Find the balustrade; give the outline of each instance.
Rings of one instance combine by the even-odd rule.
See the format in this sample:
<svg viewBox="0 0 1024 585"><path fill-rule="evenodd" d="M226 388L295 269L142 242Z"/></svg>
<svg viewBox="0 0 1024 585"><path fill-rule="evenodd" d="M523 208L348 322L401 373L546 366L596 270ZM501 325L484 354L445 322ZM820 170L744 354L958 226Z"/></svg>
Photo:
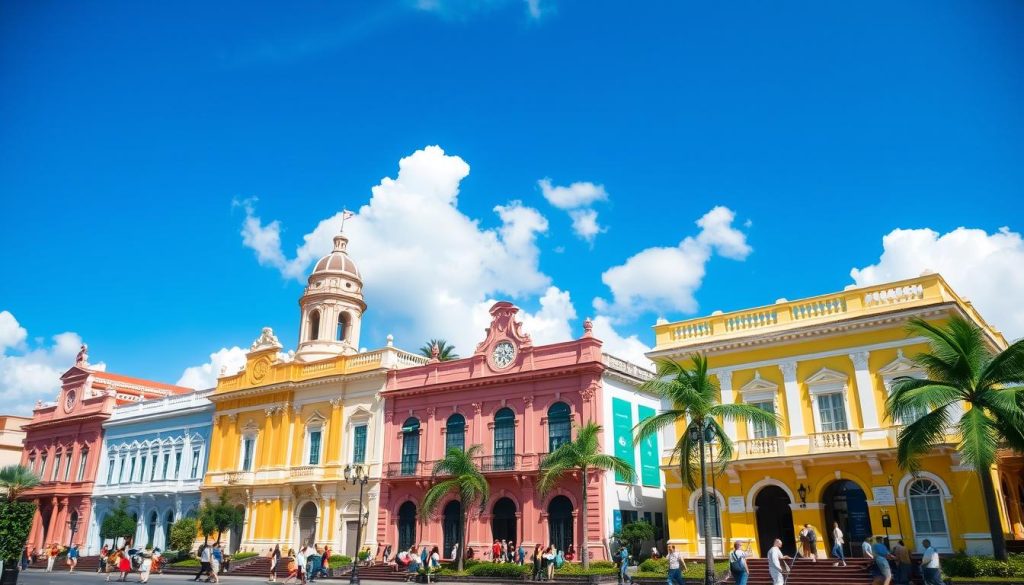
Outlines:
<svg viewBox="0 0 1024 585"><path fill-rule="evenodd" d="M859 431L853 430L841 430L816 433L809 435L811 452L833 451L854 449L859 447Z"/></svg>

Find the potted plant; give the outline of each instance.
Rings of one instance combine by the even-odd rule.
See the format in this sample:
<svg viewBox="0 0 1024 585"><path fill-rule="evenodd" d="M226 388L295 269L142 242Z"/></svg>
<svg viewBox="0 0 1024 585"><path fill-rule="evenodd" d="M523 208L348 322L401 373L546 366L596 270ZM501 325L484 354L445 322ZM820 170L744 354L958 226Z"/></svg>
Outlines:
<svg viewBox="0 0 1024 585"><path fill-rule="evenodd" d="M29 468L17 465L0 468L0 488L3 492L4 499L0 504L0 558L3 562L3 569L0 573L0 585L12 585L18 582L19 567L36 508L34 503L17 501L17 497L24 491L38 485L39 479Z"/></svg>

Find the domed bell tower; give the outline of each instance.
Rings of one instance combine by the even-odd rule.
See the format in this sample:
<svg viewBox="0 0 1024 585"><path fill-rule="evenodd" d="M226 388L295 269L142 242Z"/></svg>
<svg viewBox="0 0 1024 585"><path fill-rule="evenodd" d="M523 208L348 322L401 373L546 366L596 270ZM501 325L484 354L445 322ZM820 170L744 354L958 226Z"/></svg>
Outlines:
<svg viewBox="0 0 1024 585"><path fill-rule="evenodd" d="M358 268L347 253L348 237L340 233L334 237L333 251L319 260L308 278L308 285L299 301L301 312L300 337L295 359L306 362L315 361L337 356L358 353L361 317L366 308L362 290L363 285Z"/></svg>

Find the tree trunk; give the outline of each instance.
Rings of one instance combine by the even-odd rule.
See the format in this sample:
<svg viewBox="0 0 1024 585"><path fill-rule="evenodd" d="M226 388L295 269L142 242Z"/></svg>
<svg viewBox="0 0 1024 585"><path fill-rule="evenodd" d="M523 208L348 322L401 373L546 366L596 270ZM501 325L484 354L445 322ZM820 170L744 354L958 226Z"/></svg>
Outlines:
<svg viewBox="0 0 1024 585"><path fill-rule="evenodd" d="M1005 539L999 514L998 505L990 468L986 466L985 468L978 471L982 485L986 511L992 540L995 559L1004 560L1008 560Z"/></svg>
<svg viewBox="0 0 1024 585"><path fill-rule="evenodd" d="M699 440L699 446L701 450L700 459L701 481L702 499L704 511L704 525L703 530L705 554L705 583L714 583L714 566L712 546L710 508L706 480L706 470L704 446L704 425L702 420L701 425L701 434Z"/></svg>
<svg viewBox="0 0 1024 585"><path fill-rule="evenodd" d="M588 505L587 501L588 489L588 475L586 465L582 469L582 496L580 520L580 526L582 546L580 552L582 559L582 565L584 570L588 570L590 566L589 559L589 553L587 527Z"/></svg>
<svg viewBox="0 0 1024 585"><path fill-rule="evenodd" d="M457 570L460 572L464 570L464 564L463 560L465 556L467 524L466 504L461 502L460 503L460 522L461 528L459 542L459 548L457 552Z"/></svg>

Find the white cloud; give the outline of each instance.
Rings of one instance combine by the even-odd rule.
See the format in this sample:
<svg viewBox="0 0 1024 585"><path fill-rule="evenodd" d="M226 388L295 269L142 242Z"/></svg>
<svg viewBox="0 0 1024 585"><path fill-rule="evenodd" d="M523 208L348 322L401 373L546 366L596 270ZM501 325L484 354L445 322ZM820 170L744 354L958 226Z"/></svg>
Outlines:
<svg viewBox="0 0 1024 585"><path fill-rule="evenodd" d="M280 225L278 221L273 221L265 226L261 223L260 218L255 215L254 206L257 200L256 198L233 201L234 206L244 208L246 215L241 233L244 245L254 250L257 254L258 262L262 265L267 265L282 269L288 264L281 251L280 230Z"/></svg>
<svg viewBox="0 0 1024 585"><path fill-rule="evenodd" d="M606 231L606 229L598 224L597 219L598 211L591 209L569 210L569 214L572 220L572 227L575 234L587 242L592 245L597 235Z"/></svg>
<svg viewBox="0 0 1024 585"><path fill-rule="evenodd" d="M550 286L539 300L540 308L537 312L532 314L522 311L519 316L525 330L531 337L534 344L545 344L564 341L578 337L582 334L582 330L574 332L570 322L576 319L577 315L571 300L569 292L561 290L554 286ZM486 304L488 308L494 303L490 302Z"/></svg>
<svg viewBox="0 0 1024 585"><path fill-rule="evenodd" d="M567 186L557 186L553 185L550 178L545 178L537 181L546 200L555 207L565 210L587 207L598 201L605 201L609 198L603 185L599 185L589 182L575 182Z"/></svg>
<svg viewBox="0 0 1024 585"><path fill-rule="evenodd" d="M214 387L222 367L226 367L226 373L230 375L235 373L245 365L247 351L236 346L229 348L222 348L210 355L210 361L198 366L187 367L176 384L182 386L197 389L205 389Z"/></svg>
<svg viewBox="0 0 1024 585"><path fill-rule="evenodd" d="M75 363L75 359L83 340L77 333L65 332L52 336L52 344L39 343L37 347L31 347L26 344L28 333L9 311L1 311L0 316L0 400L4 405L4 412L29 416L37 400L54 401L60 388L60 376ZM105 370L105 363L90 364L92 369Z"/></svg>
<svg viewBox="0 0 1024 585"><path fill-rule="evenodd" d="M548 177L537 181L545 199L552 205L567 212L572 220L572 229L575 234L592 246L597 235L608 231L597 222L598 212L590 207L595 203L608 200L608 195L603 185L598 185L591 182L575 182L567 186L555 186Z"/></svg>
<svg viewBox="0 0 1024 585"><path fill-rule="evenodd" d="M0 352L4 351L8 348L18 348L22 346L27 338L27 331L18 323L13 314L5 310L0 313Z"/></svg>
<svg viewBox="0 0 1024 585"><path fill-rule="evenodd" d="M616 332L610 319L605 316L599 315L593 319L593 335L603 341L603 351L620 358L628 360L645 367L653 369L653 363L646 357L645 353L651 351L650 347L643 343L636 335L632 335L624 337Z"/></svg>
<svg viewBox="0 0 1024 585"><path fill-rule="evenodd" d="M940 273L958 293L970 299L986 320L1013 340L1024 335L1024 306L1020 301L1024 296L1024 242L1020 233L1003 226L997 233L988 234L985 230L960 227L943 235L931 229L895 229L882 238L883 251L878 263L861 268L852 268L850 275L859 287L919 276L925 269Z"/></svg>
<svg viewBox="0 0 1024 585"><path fill-rule="evenodd" d="M594 306L598 311L618 318L631 316L647 311L677 311L685 313L695 312L698 308L694 294L701 286L708 262L715 253L734 260L744 260L752 250L746 241L746 235L732 226L735 212L719 205L708 212L695 223L701 228L696 236L686 236L677 247L654 247L643 250L629 258L624 264L613 267L603 273L602 280L612 290L613 302L600 298L594 299Z"/></svg>

